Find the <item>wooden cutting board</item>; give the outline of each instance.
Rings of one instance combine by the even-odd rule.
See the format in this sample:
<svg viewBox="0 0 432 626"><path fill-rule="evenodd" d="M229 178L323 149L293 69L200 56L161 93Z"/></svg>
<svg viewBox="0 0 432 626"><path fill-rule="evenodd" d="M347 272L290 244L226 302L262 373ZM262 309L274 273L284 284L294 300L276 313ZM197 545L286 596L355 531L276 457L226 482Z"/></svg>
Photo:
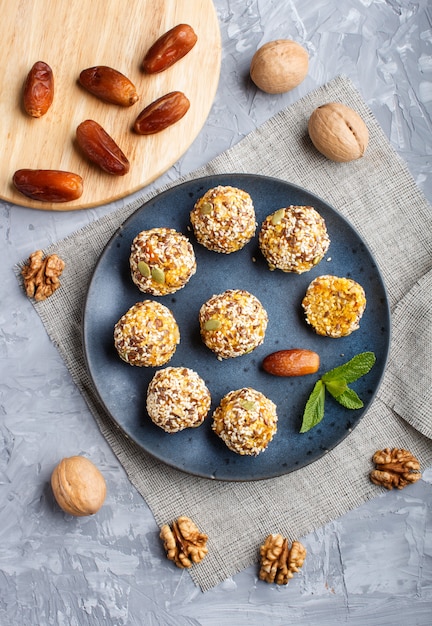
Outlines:
<svg viewBox="0 0 432 626"><path fill-rule="evenodd" d="M35 0L24 2L16 0L1 3L0 94L0 198L19 205L39 209L65 210L82 209L110 202L144 187L169 169L186 151L200 132L212 105L219 80L221 56L220 30L212 0L67 0ZM69 203L43 203L29 199L16 191L11 183L13 173L20 168L60 169L75 172L84 178L84 192L80 199ZM113 177L86 161L75 144L75 128L85 119L95 119L112 136L131 162L130 172L124 177ZM81 70L96 65L108 65L125 74L136 86L141 99L132 107L124 108L102 102L86 92L76 83ZM198 37L197 44L185 57L163 73L151 76L143 74L140 64L150 45L161 35L179 23L191 24ZM150 136L139 136L130 129L141 110L157 98L173 90L183 91L192 104L182 120L160 133ZM34 63L39 60L47 62L53 70L55 81L54 102L46 115L38 119L30 118L22 109L22 87L28 72Z"/></svg>

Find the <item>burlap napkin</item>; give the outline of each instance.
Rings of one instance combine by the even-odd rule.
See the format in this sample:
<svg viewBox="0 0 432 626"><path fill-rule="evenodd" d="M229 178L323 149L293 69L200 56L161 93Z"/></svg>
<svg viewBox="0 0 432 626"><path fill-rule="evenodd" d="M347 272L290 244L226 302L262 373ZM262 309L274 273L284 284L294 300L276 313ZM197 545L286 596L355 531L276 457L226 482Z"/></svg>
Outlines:
<svg viewBox="0 0 432 626"><path fill-rule="evenodd" d="M202 563L192 568L191 577L205 591L258 560L258 547L268 533L279 532L293 540L299 538L383 492L370 483L371 456L376 449L388 446L407 447L418 457L424 467L432 463L432 394L432 325L430 301L432 294L432 210L416 186L406 167L391 147L379 125L349 80L338 77L278 114L231 149L186 178L229 172L259 173L280 178L308 189L332 205L351 221L372 249L384 277L393 311L393 347L387 373L378 396L364 418L344 442L316 462L289 475L269 480L241 483L220 482L189 476L155 460L122 435L99 404L86 371L80 338L82 305L88 283L98 257L114 231L147 197L137 199L51 247L47 252L55 252L67 262L61 288L52 297L35 306L49 334L63 356L74 380L84 396L101 430L125 469L131 481L146 500L158 524L169 522L182 514L190 516L209 537L209 553ZM365 157L356 162L342 165L330 162L315 151L307 136L307 121L314 108L328 101L340 101L358 111L369 127L370 143Z"/></svg>

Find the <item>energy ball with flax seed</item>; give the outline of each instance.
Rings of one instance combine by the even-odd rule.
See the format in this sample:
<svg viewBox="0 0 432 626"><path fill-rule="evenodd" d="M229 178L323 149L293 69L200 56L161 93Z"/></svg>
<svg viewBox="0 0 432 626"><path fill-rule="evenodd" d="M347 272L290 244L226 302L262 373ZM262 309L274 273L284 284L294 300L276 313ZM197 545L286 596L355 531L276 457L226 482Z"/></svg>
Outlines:
<svg viewBox="0 0 432 626"><path fill-rule="evenodd" d="M133 305L119 320L114 327L114 344L120 358L131 365L149 367L161 366L169 361L175 352L180 339L179 328L171 311L166 306L154 301L146 300Z"/></svg>
<svg viewBox="0 0 432 626"><path fill-rule="evenodd" d="M299 274L310 270L322 260L329 247L330 241L324 219L312 206L291 206L277 210L265 218L259 234L259 243L261 251L271 270L279 269L285 272L291 272Z"/></svg>
<svg viewBox="0 0 432 626"><path fill-rule="evenodd" d="M202 305L199 314L199 319L201 336L206 346L216 354L219 359L232 358L240 356L250 352L263 343L268 321L267 313L261 303L255 296L244 290L227 290L221 294L215 295Z"/></svg>
<svg viewBox="0 0 432 626"><path fill-rule="evenodd" d="M230 392L224 396L213 414L213 420L212 429L224 442L230 450L238 454L255 456L265 450L277 431L277 419L276 405L260 392L250 388L243 388Z"/></svg>
<svg viewBox="0 0 432 626"><path fill-rule="evenodd" d="M167 228L154 228L139 233L134 239L131 246L130 262L131 278L140 291L154 295L161 296L173 293L184 287L196 270L196 261L193 248L187 237L173 229Z"/></svg>
<svg viewBox="0 0 432 626"><path fill-rule="evenodd" d="M201 377L194 371L185 367L167 367L156 372L148 387L146 404L148 413L153 423L169 433L174 433L187 428L194 428L200 426L206 417L210 408L211 400L210 392Z"/></svg>
<svg viewBox="0 0 432 626"><path fill-rule="evenodd" d="M347 336L359 328L359 323L366 306L366 297L363 287L352 279L328 275L324 275L316 278L311 282L302 301L307 323L311 325L317 334L334 338Z"/></svg>
<svg viewBox="0 0 432 626"><path fill-rule="evenodd" d="M239 250L245 246L255 234L256 228L256 221L255 212L252 200L248 193L240 189L229 186L218 186L207 191L196 203L190 214L191 223L197 241L211 251L228 254Z"/></svg>

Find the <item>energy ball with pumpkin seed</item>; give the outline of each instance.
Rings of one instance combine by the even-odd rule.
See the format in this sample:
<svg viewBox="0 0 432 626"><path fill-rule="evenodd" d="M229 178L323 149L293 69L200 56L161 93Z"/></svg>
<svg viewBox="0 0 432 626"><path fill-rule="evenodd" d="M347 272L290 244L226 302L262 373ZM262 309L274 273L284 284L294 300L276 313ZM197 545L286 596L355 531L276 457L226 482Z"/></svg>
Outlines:
<svg viewBox="0 0 432 626"><path fill-rule="evenodd" d="M258 391L251 388L244 388L230 392L224 396L213 414L212 429L224 442L230 450L238 454L255 456L265 450L277 431L277 407L271 400Z"/></svg>
<svg viewBox="0 0 432 626"><path fill-rule="evenodd" d="M130 263L131 276L134 283L142 292L160 296L173 293L184 287L196 270L196 261L193 248L187 237L173 229L167 228L155 228L138 233L131 244Z"/></svg>
<svg viewBox="0 0 432 626"><path fill-rule="evenodd" d="M148 413L153 423L169 433L174 433L187 428L194 428L200 426L206 417L210 408L211 400L210 392L202 378L194 370L184 367L167 367L156 372L148 387L146 404Z"/></svg>
<svg viewBox="0 0 432 626"><path fill-rule="evenodd" d="M311 282L302 301L307 323L311 325L318 335L336 338L347 336L359 328L359 323L366 306L366 297L363 287L352 279L328 275L324 275L316 278Z"/></svg>
<svg viewBox="0 0 432 626"><path fill-rule="evenodd" d="M200 334L207 347L215 353L219 359L232 358L240 356L250 352L263 343L268 321L268 315L261 303L255 296L244 290L236 290L230 289L220 294L214 295L202 305L199 314Z"/></svg>
<svg viewBox="0 0 432 626"><path fill-rule="evenodd" d="M218 186L207 191L195 204L190 216L193 229L197 241L211 251L228 254L239 250L245 246L255 234L256 228L255 210L251 196L243 190L230 186Z"/></svg>
<svg viewBox="0 0 432 626"><path fill-rule="evenodd" d="M299 274L308 271L322 260L330 245L330 241L324 219L313 207L307 206L291 206L282 208L267 216L262 225L259 235L259 243L261 251L271 270L279 269L285 272L291 272Z"/></svg>
<svg viewBox="0 0 432 626"><path fill-rule="evenodd" d="M172 313L166 306L151 300L145 300L134 305L119 319L114 328L114 344L120 358L131 365L149 367L161 366L168 362L175 352L180 339L180 332L176 321Z"/></svg>

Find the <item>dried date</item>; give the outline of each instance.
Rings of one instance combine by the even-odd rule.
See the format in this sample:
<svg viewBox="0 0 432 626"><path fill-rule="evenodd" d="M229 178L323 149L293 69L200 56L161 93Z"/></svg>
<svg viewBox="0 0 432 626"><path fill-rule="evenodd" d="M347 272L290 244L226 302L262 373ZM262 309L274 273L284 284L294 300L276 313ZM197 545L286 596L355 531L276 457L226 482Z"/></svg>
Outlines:
<svg viewBox="0 0 432 626"><path fill-rule="evenodd" d="M190 107L190 102L186 96L180 91L173 91L159 98L143 109L135 121L133 128L137 134L144 135L155 134L165 129L180 120L186 114Z"/></svg>
<svg viewBox="0 0 432 626"><path fill-rule="evenodd" d="M102 100L109 103L127 107L131 106L137 102L139 98L138 94L134 85L127 77L118 71L108 66L95 66L82 70L79 76L79 82L88 92Z"/></svg>
<svg viewBox="0 0 432 626"><path fill-rule="evenodd" d="M28 74L24 84L23 95L23 106L27 114L35 118L39 118L46 114L52 104L54 96L54 78L52 69L48 64L42 61L38 61L32 67Z"/></svg>
<svg viewBox="0 0 432 626"><path fill-rule="evenodd" d="M74 173L60 170L36 169L20 169L15 172L13 176L13 183L17 190L24 195L32 199L44 202L62 203L78 199L83 194L83 181L80 175Z"/></svg>
<svg viewBox="0 0 432 626"><path fill-rule="evenodd" d="M130 164L126 156L111 136L105 131L103 127L93 120L84 120L77 128L76 132L77 142L81 149L88 159L97 165L106 172L113 175L122 176L128 173L130 168Z"/></svg>
<svg viewBox="0 0 432 626"><path fill-rule="evenodd" d="M149 49L144 58L142 65L143 70L149 74L159 73L167 69L186 55L195 45L197 41L197 36L192 27L187 24L179 24L162 35Z"/></svg>

